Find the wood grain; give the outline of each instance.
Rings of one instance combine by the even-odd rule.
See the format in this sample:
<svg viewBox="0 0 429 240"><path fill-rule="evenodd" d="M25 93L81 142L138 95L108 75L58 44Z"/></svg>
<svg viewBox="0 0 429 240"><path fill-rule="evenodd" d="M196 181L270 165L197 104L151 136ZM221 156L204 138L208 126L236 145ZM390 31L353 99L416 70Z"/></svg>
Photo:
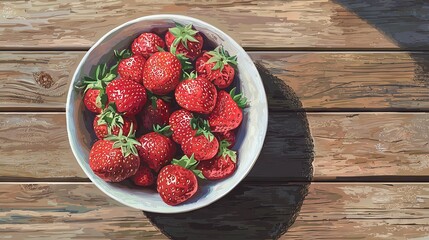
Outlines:
<svg viewBox="0 0 429 240"><path fill-rule="evenodd" d="M429 174L429 167L427 160L429 153L429 113L307 113L288 113L272 112L270 116L266 140L259 159L248 178L255 180L283 179L301 180L311 178L312 165L314 169L314 179L332 179L344 177L399 176L425 176ZM61 113L1 113L0 118L0 160L0 180L7 181L39 180L53 181L82 180L87 179L72 155L68 142L65 126L65 115ZM311 135L314 139L314 154L312 141Z"/></svg>
<svg viewBox="0 0 429 240"><path fill-rule="evenodd" d="M257 194L262 191L273 193L263 200L266 204L257 208L259 214L274 207L292 215L300 212L295 222L280 239L389 239L425 239L429 230L429 185L425 183L360 183L356 184L346 183L331 184L327 183L314 183L309 186L308 193L300 210L292 207L299 204L293 200L295 196L305 196L300 190L299 184L261 184L247 183L241 185L226 197L208 207L219 209L227 204L237 204L239 199L245 198L249 201L235 208L243 210L253 202L261 201ZM121 205L103 194L93 184L14 184L2 183L0 187L0 202L2 206L0 210L0 229L3 238L22 239L89 239L168 239L152 226L142 212ZM205 228L211 233L210 239L241 239L238 234L249 236L266 236L257 239L272 239L282 234L276 232L280 225L289 221L288 216L265 212L265 218L252 218L254 209L248 209L248 214L237 215L242 211L218 212L210 211L215 218L196 219L190 218L183 218L183 214L157 216L158 225L166 234L177 236L187 236L187 239L198 239L206 234ZM187 225L186 231L174 227ZM279 221L270 227L259 223L273 223Z"/></svg>
<svg viewBox="0 0 429 240"><path fill-rule="evenodd" d="M165 13L181 14L202 19L225 31L243 46L251 48L337 48L358 49L381 48L396 49L400 48L427 49L429 41L428 29L424 27L427 20L427 3L415 0L380 2L366 0L357 2L350 0L322 0L304 1L294 0L260 1L256 2L240 0L220 1L186 1L182 0L170 1L155 1L117 0L100 3L94 0L86 1L59 0L46 2L41 0L29 1L20 0L18 1L1 1L0 6L0 49L60 48L77 49L88 48L105 33L124 22L146 15Z"/></svg>
<svg viewBox="0 0 429 240"><path fill-rule="evenodd" d="M0 56L0 108L5 109L25 109L23 110L33 109L37 110L44 109L60 110L64 109L68 89L72 75L84 53L64 52L59 52L45 53L26 51L28 52L3 52Z"/></svg>
<svg viewBox="0 0 429 240"><path fill-rule="evenodd" d="M421 111L429 109L429 68L429 54L418 52L399 53L389 52L365 53L313 52L250 52L251 56L258 65L259 70L263 79L269 102L269 108L276 111L301 109L322 111L359 109L364 110L379 110L383 111L400 109ZM85 52L26 52L3 52L0 56L0 110L36 110L47 111L64 110L69 83L77 65ZM52 81L44 82L43 78L37 77L41 72L50 77Z"/></svg>

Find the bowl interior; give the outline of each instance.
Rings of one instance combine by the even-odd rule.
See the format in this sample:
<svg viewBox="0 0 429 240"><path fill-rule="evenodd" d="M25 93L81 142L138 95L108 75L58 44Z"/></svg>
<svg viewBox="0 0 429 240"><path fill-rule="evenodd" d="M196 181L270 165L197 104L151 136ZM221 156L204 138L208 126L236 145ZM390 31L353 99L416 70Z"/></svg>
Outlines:
<svg viewBox="0 0 429 240"><path fill-rule="evenodd" d="M211 25L196 19L177 15L154 15L137 19L124 24L114 29L99 40L86 54L79 65L73 77L67 103L67 126L70 144L77 160L84 171L96 186L109 196L128 206L147 211L165 213L174 213L190 211L207 205L215 201L233 189L249 172L256 160L262 147L266 131L268 114L266 97L260 76L250 58L240 46L227 35ZM201 181L201 186L196 196L181 205L172 207L165 204L155 190L136 187L128 182L118 183L108 183L95 176L89 166L88 161L89 151L95 138L92 128L92 122L94 115L85 109L80 91L73 87L83 76L92 74L96 65L100 63L112 63L114 49L123 49L129 47L133 39L143 32L149 32L163 33L170 27L174 26L174 22L185 24L192 23L194 27L204 35L206 40L217 45L223 45L231 55L237 55L238 61L238 69L236 76L235 85L248 99L249 107L244 110L243 121L237 133L237 142L234 148L238 153L238 164L236 172L228 178L220 181Z"/></svg>

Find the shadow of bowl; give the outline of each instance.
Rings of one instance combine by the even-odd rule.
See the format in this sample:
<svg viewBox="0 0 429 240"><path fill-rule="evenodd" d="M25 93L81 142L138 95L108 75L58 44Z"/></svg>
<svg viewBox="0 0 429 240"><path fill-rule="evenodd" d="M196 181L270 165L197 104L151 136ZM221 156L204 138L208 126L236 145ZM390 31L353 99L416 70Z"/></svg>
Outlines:
<svg viewBox="0 0 429 240"><path fill-rule="evenodd" d="M178 240L205 239L258 239L277 239L287 231L289 227L293 224L307 194L309 183L301 183L289 184L285 181L292 179L309 181L312 177L313 144L305 112L301 112L302 105L294 91L280 79L274 76L260 63L255 63L262 78L267 95L286 106L285 112L270 112L267 136L259 159L251 172L246 179L227 195L221 199L206 207L190 212L170 215L144 212L150 221L163 233L169 238Z"/></svg>

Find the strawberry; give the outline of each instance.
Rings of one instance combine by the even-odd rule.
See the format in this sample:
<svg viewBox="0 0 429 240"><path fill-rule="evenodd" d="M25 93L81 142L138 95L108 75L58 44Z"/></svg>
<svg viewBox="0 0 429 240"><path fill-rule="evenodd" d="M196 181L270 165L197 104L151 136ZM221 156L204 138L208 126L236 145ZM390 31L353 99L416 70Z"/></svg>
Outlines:
<svg viewBox="0 0 429 240"><path fill-rule="evenodd" d="M139 55L135 55L131 56L131 51L130 53L127 49L120 52L116 51L115 50L115 55L116 57L121 59L118 65L117 73L118 71L118 73L122 79L127 79L132 80L138 83L142 84L143 71L143 67L146 61L146 60L143 56Z"/></svg>
<svg viewBox="0 0 429 240"><path fill-rule="evenodd" d="M157 183L157 190L161 197L163 201L167 204L172 206L177 205L184 202L194 196L198 189L198 184L197 177L204 179L204 177L201 172L202 171L196 169L198 162L191 156L189 159L187 156L183 156L180 160L175 159L172 161L172 165L168 165L162 168L158 176Z"/></svg>
<svg viewBox="0 0 429 240"><path fill-rule="evenodd" d="M232 82L234 78L235 71L232 65L237 66L237 56L231 56L226 52L222 46L220 46L213 51L207 52L197 59L196 62L195 67L198 74L213 82L218 88L223 89L228 87Z"/></svg>
<svg viewBox="0 0 429 240"><path fill-rule="evenodd" d="M165 97L161 98L157 98L156 96L152 96L149 98L152 104L148 104L144 107L142 115L143 126L145 130L149 131L152 130L154 125L158 125L162 126L167 125L172 111L170 103L169 103Z"/></svg>
<svg viewBox="0 0 429 240"><path fill-rule="evenodd" d="M143 84L147 89L155 94L164 95L174 90L179 83L181 72L181 63L177 57L172 54L168 52L157 52L150 57L147 61L143 69Z"/></svg>
<svg viewBox="0 0 429 240"><path fill-rule="evenodd" d="M215 108L212 112L208 117L209 123L213 132L225 132L237 128L240 124L242 120L242 108L244 108L246 104L247 99L240 94L235 95L235 88L233 88L229 94L223 90L219 91Z"/></svg>
<svg viewBox="0 0 429 240"><path fill-rule="evenodd" d="M170 115L169 120L169 124L173 133L172 136L173 139L176 143L181 144L186 141L190 139L193 135L194 136L197 131L193 129L191 125L191 121L194 117L193 118L193 114L186 110L182 109L174 112Z"/></svg>
<svg viewBox="0 0 429 240"><path fill-rule="evenodd" d="M185 155L189 156L194 155L195 159L199 161L208 160L214 157L218 151L219 145L218 141L210 131L210 127L205 119L202 123L198 122L196 127L193 126L194 129L198 129L194 136L189 139L188 141L184 141L181 146L183 151ZM191 126L195 123L191 122Z"/></svg>
<svg viewBox="0 0 429 240"><path fill-rule="evenodd" d="M141 55L145 58L147 59L148 58L155 53L159 51L158 48L164 49L165 45L165 44L162 38L157 35L153 33L142 33L141 35L134 40L131 46L131 51L132 49L133 54L137 54Z"/></svg>
<svg viewBox="0 0 429 240"><path fill-rule="evenodd" d="M89 111L97 113L101 113L102 110L107 102L107 98L105 92L106 85L116 77L116 74L112 73L116 70L116 66L114 66L107 71L107 64L102 64L97 66L96 70L93 77L89 77L87 76L83 77L83 81L80 86L76 86L79 88L85 88L84 103Z"/></svg>
<svg viewBox="0 0 429 240"><path fill-rule="evenodd" d="M207 161L201 161L197 168L197 169L201 170L205 178L211 180L216 180L225 178L231 175L235 171L236 167L236 163L237 157L236 152L227 148L231 145L226 141L221 141L220 143L219 152L215 158L211 160Z"/></svg>
<svg viewBox="0 0 429 240"><path fill-rule="evenodd" d="M204 78L200 77L196 77L192 72L187 79L179 83L175 91L175 98L178 104L186 110L203 114L207 114L211 112L214 108L216 103L217 93L216 87L209 81Z"/></svg>
<svg viewBox="0 0 429 240"><path fill-rule="evenodd" d="M95 142L91 149L89 157L89 163L90 167L97 176L108 182L119 182L135 174L139 168L140 162L136 147L139 143L134 138L134 133L131 128L129 136L123 136L121 130L118 136L112 135L102 140Z"/></svg>
<svg viewBox="0 0 429 240"><path fill-rule="evenodd" d="M116 107L113 103L106 108L103 112L95 117L93 123L93 127L96 134L99 139L103 139L108 135L110 130L111 135L118 135L122 128L123 134L128 135L130 131L132 124L135 129L137 125L134 117L130 117L124 116L116 112Z"/></svg>
<svg viewBox="0 0 429 240"><path fill-rule="evenodd" d="M167 136L171 134L170 125L162 128L158 125L154 128L154 132L149 133L142 136L138 139L141 145L137 148L140 157L142 161L146 163L152 169L157 172L164 166L171 162L176 152L176 147L172 140ZM162 134L168 135L166 136Z"/></svg>
<svg viewBox="0 0 429 240"><path fill-rule="evenodd" d="M184 26L180 24L176 23L176 27L169 29L165 36L165 41L168 48L171 53L175 54L182 54L189 59L194 60L201 52L203 45L203 38L199 32L193 29L191 24Z"/></svg>
<svg viewBox="0 0 429 240"><path fill-rule="evenodd" d="M230 130L231 131L221 132L217 132L213 134L218 138L219 141L225 140L230 143L230 145L231 149L235 144L236 140L236 136L234 131Z"/></svg>
<svg viewBox="0 0 429 240"><path fill-rule="evenodd" d="M147 187L152 185L155 183L155 179L154 175L151 170L146 164L142 163L141 163L139 168L133 177L131 178L135 185Z"/></svg>
<svg viewBox="0 0 429 240"><path fill-rule="evenodd" d="M145 88L141 85L133 81L119 78L113 81L107 86L106 91L108 98L109 103L115 103L118 112L123 113L128 116L132 116L137 114L142 109L146 102L146 92Z"/></svg>

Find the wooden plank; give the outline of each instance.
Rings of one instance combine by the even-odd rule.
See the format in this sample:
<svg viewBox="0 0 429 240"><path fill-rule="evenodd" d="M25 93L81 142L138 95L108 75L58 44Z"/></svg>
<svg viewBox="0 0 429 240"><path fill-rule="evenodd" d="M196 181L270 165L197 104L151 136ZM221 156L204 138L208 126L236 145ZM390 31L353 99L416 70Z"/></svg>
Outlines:
<svg viewBox="0 0 429 240"><path fill-rule="evenodd" d="M314 183L309 186L304 184L267 183L263 184L249 183L241 184L225 197L209 206L192 212L172 215L146 213L147 217L153 222L155 227L151 226L147 218L139 211L123 206L103 194L93 184L19 184L1 183L0 188L0 230L3 238L22 239L129 239L168 239L155 228L174 239L277 239L301 239L305 238L318 239L425 239L429 230L429 183L340 183L336 184L324 183Z"/></svg>
<svg viewBox="0 0 429 240"><path fill-rule="evenodd" d="M8 184L1 184L0 189L0 230L2 238L21 239L44 239L48 240L65 239L167 239L152 226L144 216L142 212L122 205L105 195L92 184Z"/></svg>
<svg viewBox="0 0 429 240"><path fill-rule="evenodd" d="M429 176L429 167L427 160L429 153L429 113L326 113L274 112L270 114L266 140L259 159L247 180L307 180L311 178L312 168L314 166L314 180L323 179L334 179L343 177L400 176ZM5 181L43 180L50 181L84 180L86 178L72 155L68 142L65 127L65 115L61 113L1 113L0 118L0 176L0 180Z"/></svg>
<svg viewBox="0 0 429 240"><path fill-rule="evenodd" d="M115 0L100 4L95 1L48 1L37 0L31 1L1 1L0 6L0 49L58 48L88 48L105 33L124 22L146 15L168 13L181 14L202 19L218 27L234 38L244 47L255 48L349 48L357 49L382 48L396 49L403 48L428 49L429 38L428 29L424 27L426 23L427 5L424 1L411 0L384 2L366 0L357 2L350 0L318 0L306 1L292 0L286 1L278 0L253 2L240 0L224 1L157 1Z"/></svg>
<svg viewBox="0 0 429 240"><path fill-rule="evenodd" d="M302 109L323 111L336 109L345 110L356 109L385 111L398 109L415 110L429 110L429 80L428 76L429 54L418 52L397 53L393 52L361 53L315 52L251 52L251 56L258 65L259 70L264 82L270 109L278 111L287 109L292 110ZM70 79L84 52L5 52L0 55L0 78L2 88L0 88L0 110L40 110L44 111L61 110L65 108L66 97Z"/></svg>

